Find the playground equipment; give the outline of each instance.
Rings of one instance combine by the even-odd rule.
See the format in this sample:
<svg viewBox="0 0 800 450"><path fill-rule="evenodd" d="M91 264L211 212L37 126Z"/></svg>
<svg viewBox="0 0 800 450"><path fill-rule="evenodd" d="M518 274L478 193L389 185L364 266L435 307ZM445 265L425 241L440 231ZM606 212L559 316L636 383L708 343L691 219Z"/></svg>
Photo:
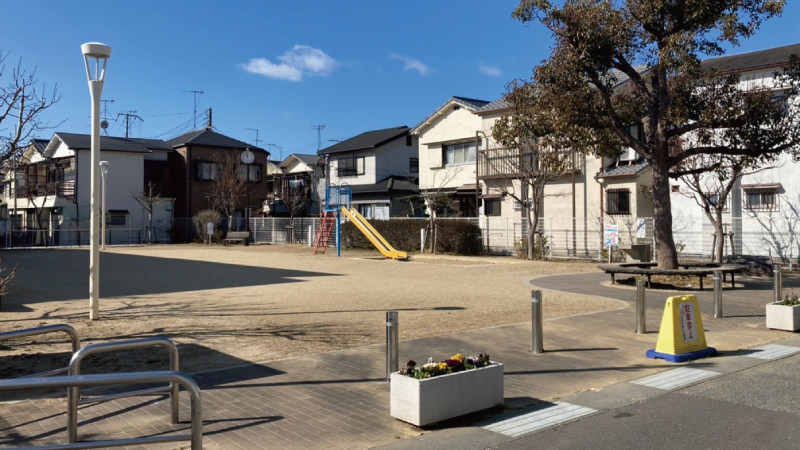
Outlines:
<svg viewBox="0 0 800 450"><path fill-rule="evenodd" d="M384 256L395 259L408 259L407 253L398 251L391 246L369 223L356 209L351 207L352 199L352 189L344 183L343 185L326 188L325 201L325 206L316 240L314 254L321 250L323 254L327 248L335 230L335 239L337 250L337 256L341 256L341 242L340 213L344 213Z"/></svg>

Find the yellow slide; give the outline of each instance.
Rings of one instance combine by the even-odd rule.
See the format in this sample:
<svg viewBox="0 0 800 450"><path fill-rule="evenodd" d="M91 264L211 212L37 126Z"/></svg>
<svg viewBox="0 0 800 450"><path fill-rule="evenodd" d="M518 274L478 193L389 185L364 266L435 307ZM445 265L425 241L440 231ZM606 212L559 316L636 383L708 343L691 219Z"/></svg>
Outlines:
<svg viewBox="0 0 800 450"><path fill-rule="evenodd" d="M398 251L393 248L369 223L354 207L349 211L343 206L341 210L356 226L373 244L384 256L398 260L404 260L408 259L407 253Z"/></svg>

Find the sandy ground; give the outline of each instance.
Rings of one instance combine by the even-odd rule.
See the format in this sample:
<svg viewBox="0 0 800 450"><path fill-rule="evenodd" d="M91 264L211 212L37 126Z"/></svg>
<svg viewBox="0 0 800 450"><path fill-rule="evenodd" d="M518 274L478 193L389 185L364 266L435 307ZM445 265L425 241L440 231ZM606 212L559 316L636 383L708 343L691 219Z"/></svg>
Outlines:
<svg viewBox="0 0 800 450"><path fill-rule="evenodd" d="M346 252L338 259L333 252L316 256L305 246L208 247L197 245L112 248L102 253L101 320L88 321L88 250L48 250L4 252L2 262L7 267L18 266L19 274L1 304L0 331L66 322L77 329L84 344L163 335L180 344L181 370L189 372L249 362L258 362L385 342L385 310L400 310L400 339L432 336L530 320L530 290L523 281L539 276L597 270L592 263L564 262L527 262L510 258L418 257L409 262L386 260L372 252ZM70 347L62 334L35 341L57 341L58 345L36 345L30 340L0 342L0 379L66 365ZM91 356L83 365L85 373L140 369L166 369L166 354L157 348L133 353ZM544 294L544 311L547 318L620 308L620 302L549 292Z"/></svg>

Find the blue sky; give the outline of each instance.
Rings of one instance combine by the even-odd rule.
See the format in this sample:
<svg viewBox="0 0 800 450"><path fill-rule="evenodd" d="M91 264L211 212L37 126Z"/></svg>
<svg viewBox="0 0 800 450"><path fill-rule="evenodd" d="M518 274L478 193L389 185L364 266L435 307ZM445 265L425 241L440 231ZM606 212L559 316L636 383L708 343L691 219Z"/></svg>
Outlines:
<svg viewBox="0 0 800 450"><path fill-rule="evenodd" d="M50 86L57 83L63 100L46 113L51 123L67 119L58 131L90 133L90 99L79 45L95 40L113 47L103 98L116 100L107 106L112 117L123 111L134 111L145 120L132 128L131 136L168 138L192 129L193 96L184 90L204 90L198 101L198 111L213 107L213 124L219 132L253 144L257 128L263 149L271 142L283 147L282 154L316 152L317 134L312 125L324 125L323 148L332 144L331 139L347 139L364 131L403 125L414 126L453 95L489 100L499 98L509 80L529 77L534 66L547 56L553 39L541 25L525 25L510 19L517 0L304 1L154 1L118 2L29 0L3 3L3 16L20 18L13 27L0 27L0 51L10 53L7 64L21 57L25 68L36 67L39 80ZM800 18L800 4L790 1L781 17L766 23L756 37L742 43L735 53L797 43L796 23ZM121 120L110 125L111 135L125 135Z"/></svg>

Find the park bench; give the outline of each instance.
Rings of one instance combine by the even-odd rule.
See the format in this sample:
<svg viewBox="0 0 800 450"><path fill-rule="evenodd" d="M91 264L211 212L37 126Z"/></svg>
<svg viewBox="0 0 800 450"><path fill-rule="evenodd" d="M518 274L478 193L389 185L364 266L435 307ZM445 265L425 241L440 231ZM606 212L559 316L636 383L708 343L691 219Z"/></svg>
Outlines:
<svg viewBox="0 0 800 450"><path fill-rule="evenodd" d="M249 240L250 234L248 231L235 231L231 232L228 232L224 240L223 239L224 246L231 242L241 241L245 246L249 244Z"/></svg>
<svg viewBox="0 0 800 450"><path fill-rule="evenodd" d="M703 290L703 281L706 276L713 275L713 271L721 271L724 282L730 273L732 288L735 288L735 273L742 273L743 267L739 265L729 264L701 263L692 263L678 264L682 268L676 269L657 269L657 263L619 263L617 264L602 264L597 266L611 277L611 283L615 284L615 274L622 274L643 275L647 277L647 287L650 287L652 275L682 275L697 276L699 280L699 288Z"/></svg>

